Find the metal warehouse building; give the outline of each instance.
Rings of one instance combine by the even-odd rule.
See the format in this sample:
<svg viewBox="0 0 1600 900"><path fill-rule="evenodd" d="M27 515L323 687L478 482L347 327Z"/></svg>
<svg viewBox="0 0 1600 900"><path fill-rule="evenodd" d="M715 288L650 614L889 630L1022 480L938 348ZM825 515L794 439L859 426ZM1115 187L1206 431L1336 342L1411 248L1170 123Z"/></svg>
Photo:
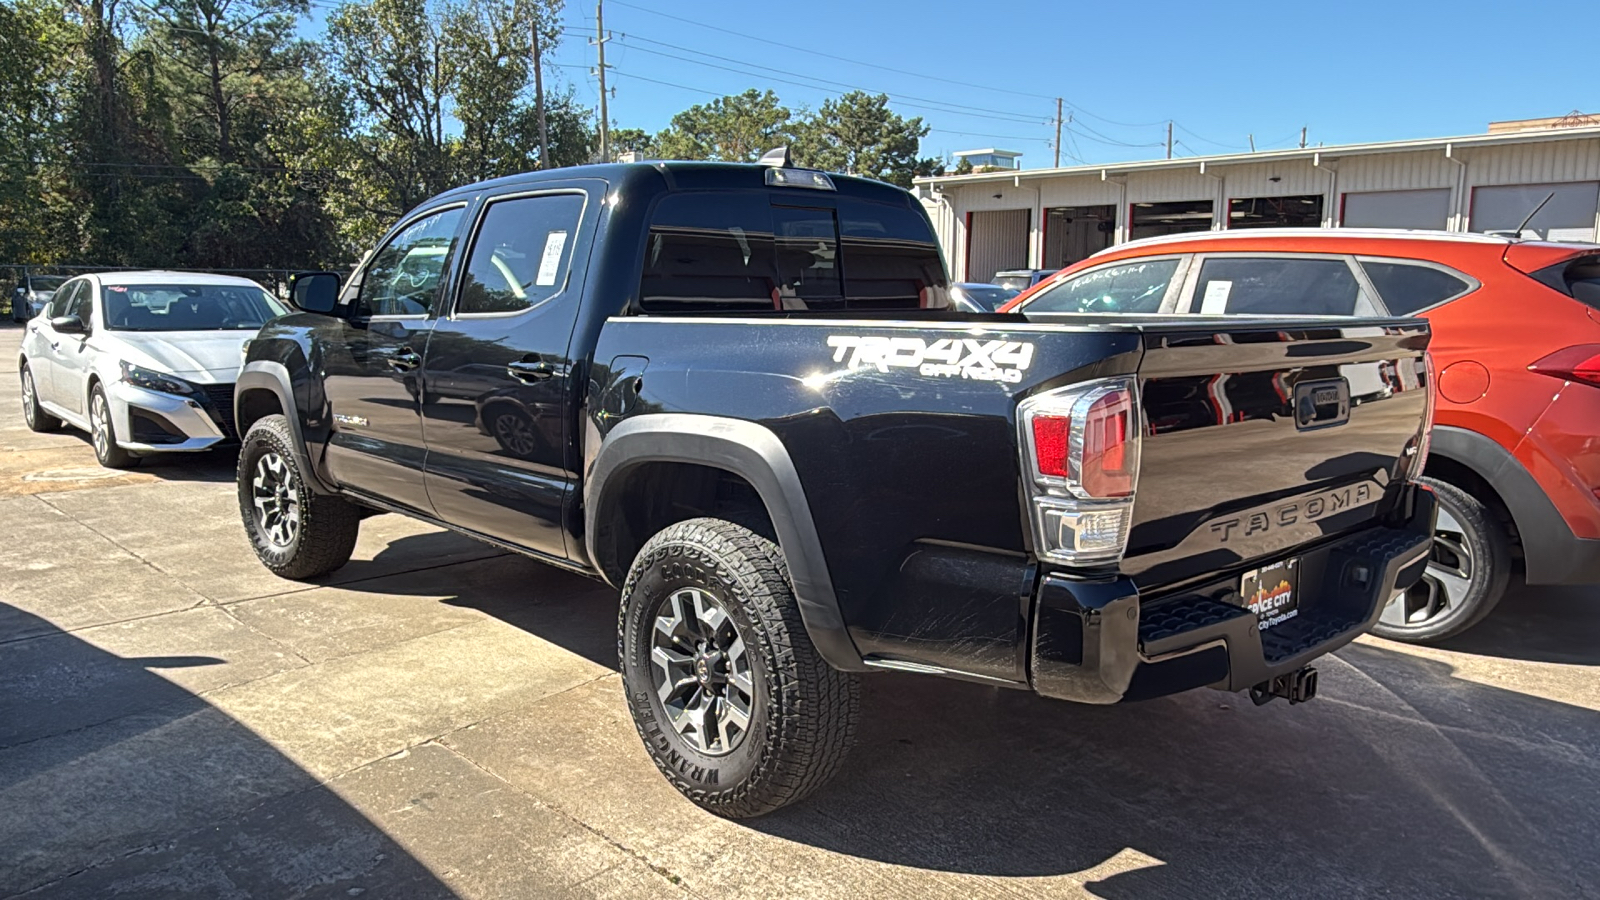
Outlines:
<svg viewBox="0 0 1600 900"><path fill-rule="evenodd" d="M1554 193L1527 228L1545 239L1595 241L1600 220L1600 119L1571 118L1494 124L1485 135L1034 170L1004 169L917 179L916 189L934 222L954 276L963 281L988 281L1001 269L1061 268L1108 246L1140 238L1181 232L1262 227L1387 227L1482 232L1514 230L1539 203Z"/></svg>

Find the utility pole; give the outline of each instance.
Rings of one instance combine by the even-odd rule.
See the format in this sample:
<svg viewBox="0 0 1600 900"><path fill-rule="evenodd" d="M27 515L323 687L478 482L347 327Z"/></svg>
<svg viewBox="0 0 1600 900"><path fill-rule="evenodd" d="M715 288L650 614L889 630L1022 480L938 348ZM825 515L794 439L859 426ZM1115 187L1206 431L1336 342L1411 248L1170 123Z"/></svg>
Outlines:
<svg viewBox="0 0 1600 900"><path fill-rule="evenodd" d="M1308 128L1304 125L1301 130L1299 145L1302 150L1307 147L1307 134Z"/></svg>
<svg viewBox="0 0 1600 900"><path fill-rule="evenodd" d="M1060 168L1062 132L1063 122L1062 116L1063 110L1063 98L1056 98L1057 108L1055 139L1055 156L1054 167Z"/></svg>
<svg viewBox="0 0 1600 900"><path fill-rule="evenodd" d="M1251 154L1257 151L1256 150L1253 138L1253 134L1249 134L1247 137L1249 144Z"/></svg>
<svg viewBox="0 0 1600 900"><path fill-rule="evenodd" d="M535 15L532 26L532 51L534 72L536 103L536 113L539 136L539 169L549 168L547 123L544 96L542 85L541 17Z"/></svg>
<svg viewBox="0 0 1600 900"><path fill-rule="evenodd" d="M603 0L597 0L596 14L597 26L597 36L594 41L598 49L598 77L600 100L600 116L599 131L601 162L610 162L609 139L608 101L606 82L606 68L604 45L609 39L603 26Z"/></svg>
<svg viewBox="0 0 1600 900"><path fill-rule="evenodd" d="M1170 160L1173 156L1173 122L1169 120L1166 131L1166 158Z"/></svg>

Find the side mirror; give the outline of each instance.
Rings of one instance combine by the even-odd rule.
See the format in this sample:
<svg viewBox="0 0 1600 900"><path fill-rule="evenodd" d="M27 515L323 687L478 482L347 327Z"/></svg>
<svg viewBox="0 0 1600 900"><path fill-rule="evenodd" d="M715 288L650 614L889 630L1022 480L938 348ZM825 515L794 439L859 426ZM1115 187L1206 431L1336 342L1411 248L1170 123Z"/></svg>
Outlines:
<svg viewBox="0 0 1600 900"><path fill-rule="evenodd" d="M323 314L331 314L337 304L341 282L341 275L333 272L309 272L296 274L291 278L290 293L292 302L296 308L308 312Z"/></svg>
<svg viewBox="0 0 1600 900"><path fill-rule="evenodd" d="M83 334L86 330L85 323L76 316L57 316L50 320L51 328L60 334Z"/></svg>

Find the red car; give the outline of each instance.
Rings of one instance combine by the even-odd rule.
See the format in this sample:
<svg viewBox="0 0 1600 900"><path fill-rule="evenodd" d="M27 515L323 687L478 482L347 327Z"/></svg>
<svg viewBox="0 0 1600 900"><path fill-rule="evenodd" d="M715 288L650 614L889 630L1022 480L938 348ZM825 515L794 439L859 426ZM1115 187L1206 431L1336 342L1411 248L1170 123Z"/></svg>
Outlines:
<svg viewBox="0 0 1600 900"><path fill-rule="evenodd" d="M1528 585L1600 583L1600 245L1534 242L1472 234L1412 231L1264 229L1175 235L1123 244L1077 263L1015 298L999 311L1129 314L1417 315L1431 320L1437 422L1425 471L1440 500L1435 547L1424 582L1391 602L1375 632L1392 639L1429 642L1458 634L1484 618L1500 599L1519 559ZM1226 416L1225 390L1216 407Z"/></svg>

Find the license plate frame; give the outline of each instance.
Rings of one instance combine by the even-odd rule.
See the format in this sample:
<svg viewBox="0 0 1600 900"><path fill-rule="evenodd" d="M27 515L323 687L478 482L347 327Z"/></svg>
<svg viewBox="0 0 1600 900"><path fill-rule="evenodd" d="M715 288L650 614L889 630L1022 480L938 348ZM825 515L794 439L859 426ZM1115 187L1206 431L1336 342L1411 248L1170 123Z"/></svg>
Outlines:
<svg viewBox="0 0 1600 900"><path fill-rule="evenodd" d="M1296 557L1284 560L1246 572L1240 579L1240 592L1244 606L1258 615L1258 630L1265 632L1297 617L1300 605L1299 571L1300 559Z"/></svg>

